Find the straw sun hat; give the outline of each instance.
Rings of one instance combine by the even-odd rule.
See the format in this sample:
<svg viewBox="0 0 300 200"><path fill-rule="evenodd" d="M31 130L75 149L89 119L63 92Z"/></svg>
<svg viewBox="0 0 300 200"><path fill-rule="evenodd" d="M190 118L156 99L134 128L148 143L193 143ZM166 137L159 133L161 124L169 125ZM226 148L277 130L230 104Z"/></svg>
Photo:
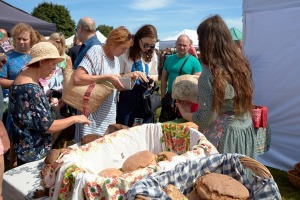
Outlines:
<svg viewBox="0 0 300 200"><path fill-rule="evenodd" d="M46 59L57 59L58 62L62 62L64 59L64 57L60 56L59 53L57 49L54 45L49 42L39 42L32 47L30 51L31 60L30 61L27 65L30 65L39 61Z"/></svg>

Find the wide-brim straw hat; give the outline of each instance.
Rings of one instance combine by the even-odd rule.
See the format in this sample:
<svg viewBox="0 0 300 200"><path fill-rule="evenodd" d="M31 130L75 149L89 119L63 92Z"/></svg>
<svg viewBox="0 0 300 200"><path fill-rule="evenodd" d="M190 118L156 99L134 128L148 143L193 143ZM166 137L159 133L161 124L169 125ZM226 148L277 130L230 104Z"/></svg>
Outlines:
<svg viewBox="0 0 300 200"><path fill-rule="evenodd" d="M26 64L29 65L45 59L56 59L58 63L59 62L62 62L64 59L64 57L60 56L58 51L56 47L52 44L49 42L40 42L36 44L31 48L30 53L31 59L29 63Z"/></svg>

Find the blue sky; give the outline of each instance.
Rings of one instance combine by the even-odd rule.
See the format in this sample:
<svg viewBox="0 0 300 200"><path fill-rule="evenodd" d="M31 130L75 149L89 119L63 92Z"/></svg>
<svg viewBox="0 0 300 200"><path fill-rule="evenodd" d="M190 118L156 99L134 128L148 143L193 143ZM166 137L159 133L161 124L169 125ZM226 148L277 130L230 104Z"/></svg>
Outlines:
<svg viewBox="0 0 300 200"><path fill-rule="evenodd" d="M68 9L73 20L77 23L80 18L88 16L94 19L97 26L103 24L111 26L115 28L122 25L126 26L133 34L137 29L144 24L152 24L157 28L158 34L158 38L162 40L175 35L184 29L191 29L195 30L200 23L202 21L210 15L218 14L224 19L227 24L228 28L234 27L241 31L242 31L242 0L159 0L64 0L45 0L45 2L51 2L55 4L63 5ZM3 0L6 2L29 13L31 13L35 7L44 2L43 0Z"/></svg>

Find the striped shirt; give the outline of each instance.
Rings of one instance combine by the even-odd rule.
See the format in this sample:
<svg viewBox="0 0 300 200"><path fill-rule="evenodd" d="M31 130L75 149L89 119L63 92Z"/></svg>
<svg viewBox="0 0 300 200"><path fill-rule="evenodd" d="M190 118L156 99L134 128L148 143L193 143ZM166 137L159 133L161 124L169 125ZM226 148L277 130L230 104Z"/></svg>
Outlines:
<svg viewBox="0 0 300 200"><path fill-rule="evenodd" d="M88 115L88 119L92 122L90 126L86 125L80 125L80 130L76 130L76 134L78 134L77 131L80 131L80 138L84 136L92 133L96 134L103 135L106 130L110 124L116 123L116 116L117 94L116 88L113 93L103 102L95 112ZM103 49L101 45L93 45L87 52L87 54L93 62L93 67L86 55L78 65L82 67L90 74L99 74L103 75L108 74L120 74L120 65L117 57L114 57L114 61L110 61L106 56ZM76 136L75 139L76 140Z"/></svg>

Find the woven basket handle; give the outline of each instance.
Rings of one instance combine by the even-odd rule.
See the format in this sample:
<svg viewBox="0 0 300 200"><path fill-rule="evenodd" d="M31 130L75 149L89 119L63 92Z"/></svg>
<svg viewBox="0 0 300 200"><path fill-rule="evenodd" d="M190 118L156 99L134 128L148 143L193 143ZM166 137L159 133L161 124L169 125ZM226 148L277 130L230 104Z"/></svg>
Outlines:
<svg viewBox="0 0 300 200"><path fill-rule="evenodd" d="M83 114L87 117L89 113L87 108L88 104L92 91L95 86L95 83L92 84L91 83L85 92L83 98L83 104L82 106L83 110ZM90 62L92 66L93 70L93 75L96 75L96 68L95 68L92 60L88 54L85 55ZM100 73L101 73L103 62L103 58L104 50L102 53L100 64Z"/></svg>
<svg viewBox="0 0 300 200"><path fill-rule="evenodd" d="M244 166L250 169L258 176L264 178L272 178L272 174L270 172L264 165L257 161L249 157L246 156L244 157L239 158L239 159Z"/></svg>

